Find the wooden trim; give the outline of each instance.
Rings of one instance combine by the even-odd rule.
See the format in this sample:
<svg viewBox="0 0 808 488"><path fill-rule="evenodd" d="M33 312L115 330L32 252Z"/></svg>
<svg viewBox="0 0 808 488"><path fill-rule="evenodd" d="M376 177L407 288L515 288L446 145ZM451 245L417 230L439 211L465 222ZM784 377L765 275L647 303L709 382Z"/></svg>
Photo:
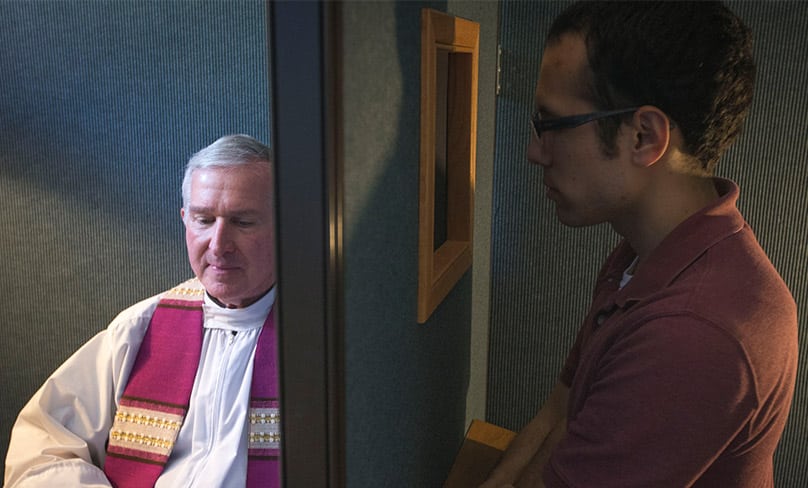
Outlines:
<svg viewBox="0 0 808 488"><path fill-rule="evenodd" d="M504 452L516 436L516 432L479 420L473 420L448 476L442 488L459 488L476 487L483 483L500 460Z"/></svg>
<svg viewBox="0 0 808 488"><path fill-rule="evenodd" d="M476 148L479 43L479 24L430 9L422 9L420 147L419 238L418 322L424 324L471 265ZM435 250L435 155L437 95L437 53L438 49L448 51L447 122L446 146L447 177L446 240Z"/></svg>

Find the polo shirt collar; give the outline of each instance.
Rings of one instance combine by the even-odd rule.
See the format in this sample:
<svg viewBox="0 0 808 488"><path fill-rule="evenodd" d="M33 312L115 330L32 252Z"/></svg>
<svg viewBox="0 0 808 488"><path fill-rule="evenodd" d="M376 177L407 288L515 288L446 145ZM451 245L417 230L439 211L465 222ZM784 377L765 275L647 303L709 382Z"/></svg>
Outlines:
<svg viewBox="0 0 808 488"><path fill-rule="evenodd" d="M736 205L739 194L739 188L733 181L721 178L712 178L719 194L719 199L688 218L667 235L637 270L630 282L614 296L615 304L622 308L632 302L638 301L670 285L679 275L705 252L719 242L743 229L745 222ZM610 275L619 277L634 258L635 254L624 240L617 257L613 260Z"/></svg>

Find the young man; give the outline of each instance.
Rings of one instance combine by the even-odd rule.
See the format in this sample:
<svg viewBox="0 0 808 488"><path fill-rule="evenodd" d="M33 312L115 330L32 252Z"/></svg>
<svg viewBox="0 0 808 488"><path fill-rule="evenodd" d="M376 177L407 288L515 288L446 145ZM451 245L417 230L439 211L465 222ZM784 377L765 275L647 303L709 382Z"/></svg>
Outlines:
<svg viewBox="0 0 808 488"><path fill-rule="evenodd" d="M547 197L555 203L558 220L572 227L608 222L624 239L606 260L595 285L592 304L555 387L535 418L519 434L483 487L518 486L579 487L757 487L773 485L773 455L784 428L793 395L797 361L797 325L795 301L735 206L740 189L733 182L712 176L718 159L737 137L752 100L754 72L750 31L725 6L714 2L588 2L571 5L552 25L539 73L528 158L542 169Z"/></svg>
<svg viewBox="0 0 808 488"><path fill-rule="evenodd" d="M275 327L272 310L275 297L273 175L269 148L249 136L225 136L191 157L182 187L183 198L182 219L185 225L188 257L196 278L127 309L71 357L47 381L23 409L13 429L6 462L5 483L7 487L48 486L137 487L280 486L278 466L280 413L278 401Z"/></svg>

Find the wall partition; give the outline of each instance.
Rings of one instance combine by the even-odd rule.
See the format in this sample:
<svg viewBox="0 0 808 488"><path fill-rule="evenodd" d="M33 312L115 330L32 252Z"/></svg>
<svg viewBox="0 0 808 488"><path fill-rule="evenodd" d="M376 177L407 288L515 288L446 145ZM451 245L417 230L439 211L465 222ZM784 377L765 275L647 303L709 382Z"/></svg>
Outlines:
<svg viewBox="0 0 808 488"><path fill-rule="evenodd" d="M345 447L346 487L355 488L374 486L410 488L442 486L466 431L466 399L470 387L473 323L487 323L491 171L493 162L497 16L498 3L473 1L425 1L345 2L341 4L342 81L341 85L344 216L344 295ZM474 263L424 324L417 323L421 43L421 8L430 8L480 23L480 41L474 241Z"/></svg>

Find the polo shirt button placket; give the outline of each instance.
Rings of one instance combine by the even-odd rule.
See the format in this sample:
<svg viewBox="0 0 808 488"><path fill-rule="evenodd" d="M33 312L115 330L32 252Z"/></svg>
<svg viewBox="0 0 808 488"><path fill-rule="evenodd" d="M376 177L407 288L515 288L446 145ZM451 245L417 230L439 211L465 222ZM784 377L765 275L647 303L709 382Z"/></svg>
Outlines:
<svg viewBox="0 0 808 488"><path fill-rule="evenodd" d="M615 303L612 302L601 308L595 317L595 321L596 327L602 326L614 313L618 308Z"/></svg>

